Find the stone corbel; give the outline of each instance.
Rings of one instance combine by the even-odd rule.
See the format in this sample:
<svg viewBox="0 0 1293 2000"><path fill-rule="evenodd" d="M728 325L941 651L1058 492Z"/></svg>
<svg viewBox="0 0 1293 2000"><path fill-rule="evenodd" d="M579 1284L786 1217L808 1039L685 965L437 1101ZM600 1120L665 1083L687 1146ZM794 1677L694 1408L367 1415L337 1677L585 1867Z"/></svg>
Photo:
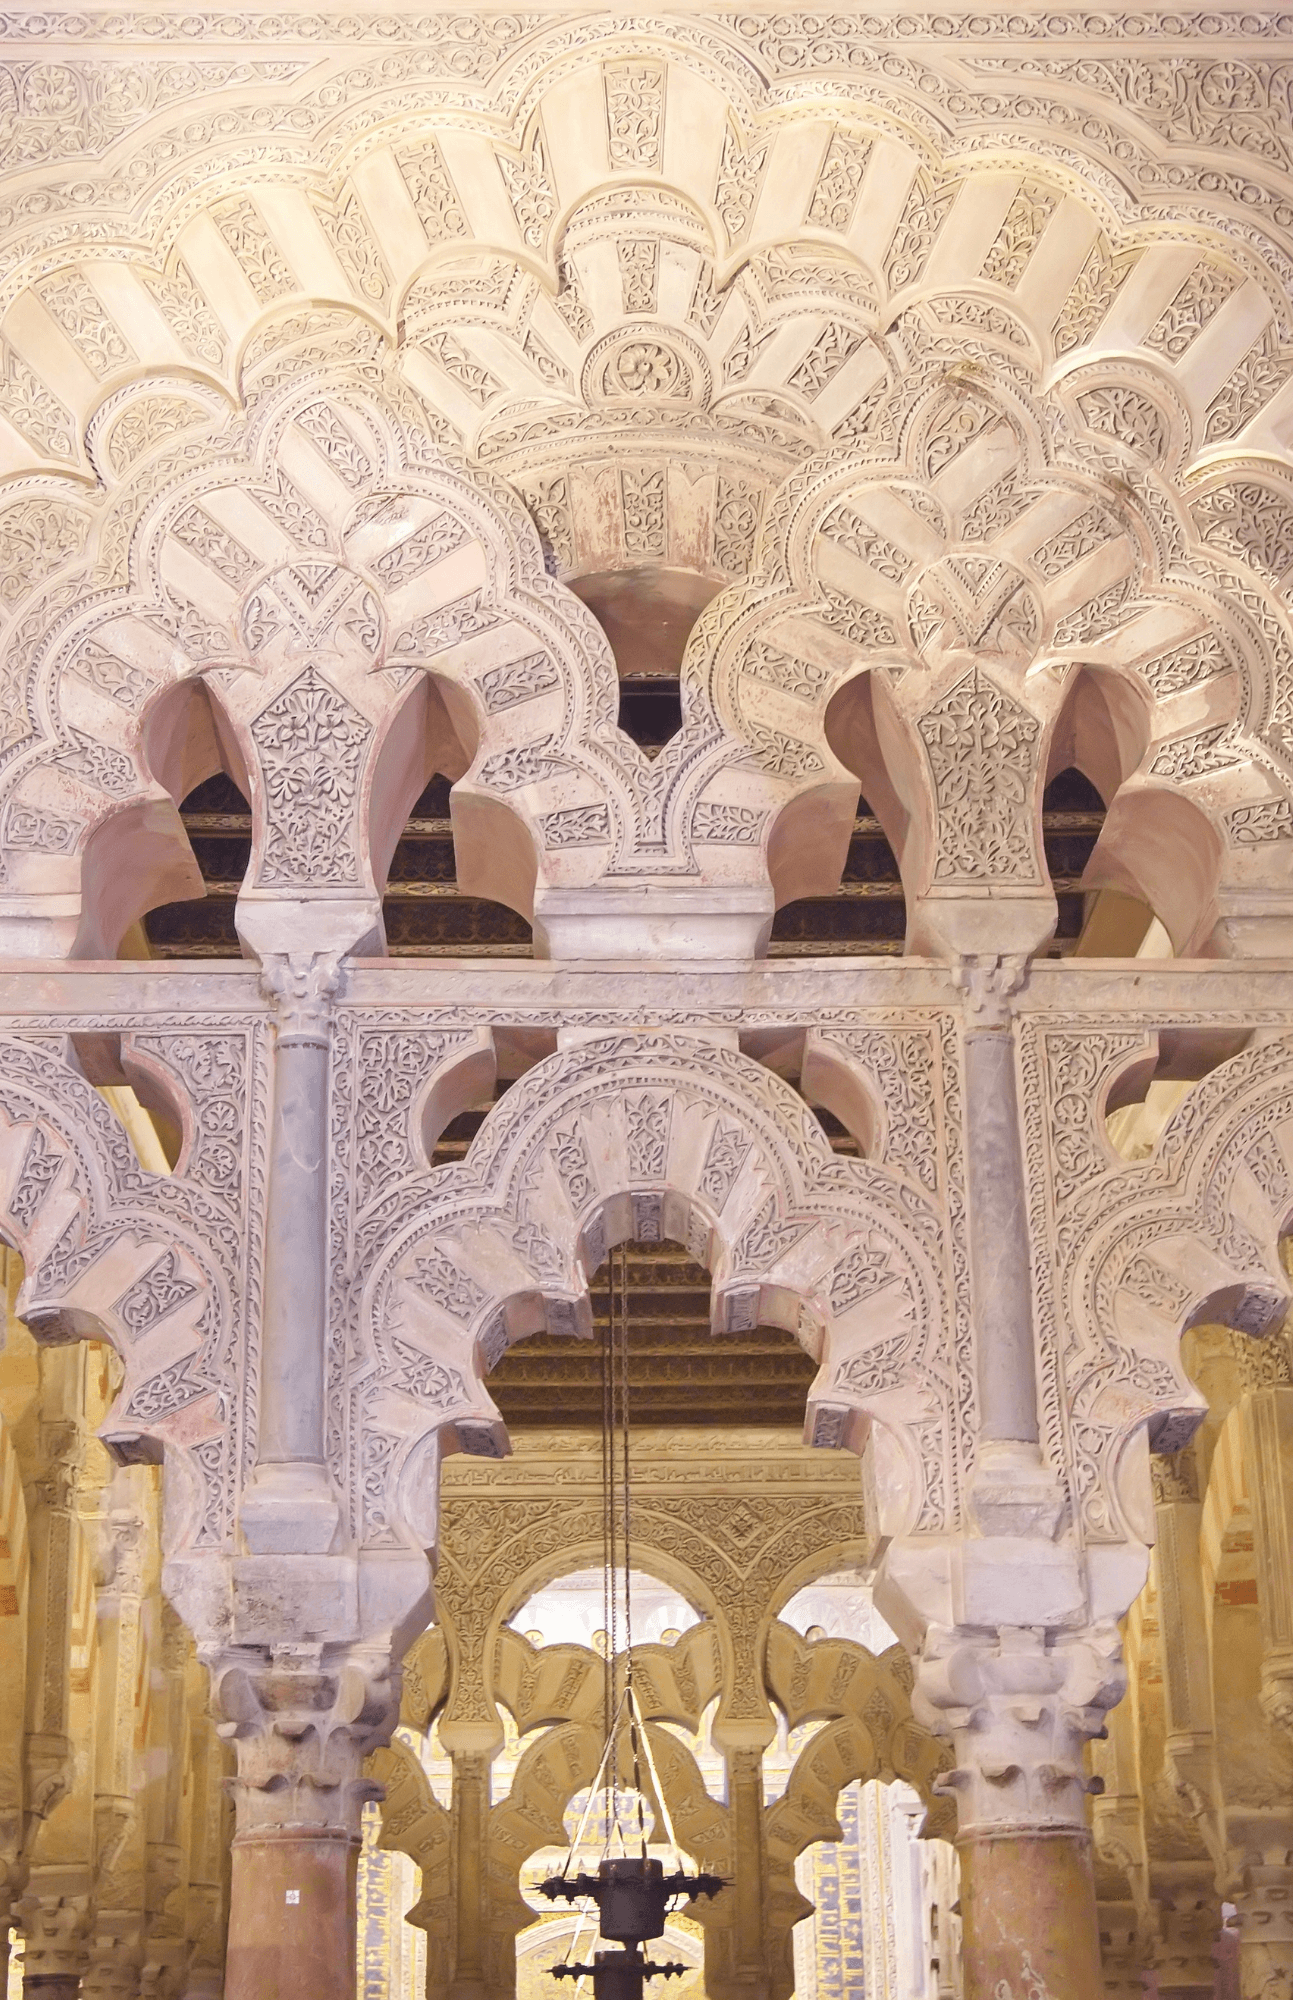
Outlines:
<svg viewBox="0 0 1293 2000"><path fill-rule="evenodd" d="M67 1795L71 1787L74 1769L74 1749L70 1739L60 1732L30 1732L24 1742L25 1792L26 1805L23 1852L30 1855L40 1828Z"/></svg>
<svg viewBox="0 0 1293 2000"><path fill-rule="evenodd" d="M1101 1900L1098 1906L1104 2000L1143 2000L1144 1943L1138 1911L1134 1902Z"/></svg>
<svg viewBox="0 0 1293 2000"><path fill-rule="evenodd" d="M143 1956L143 1914L135 1910L113 1911L96 1911L90 1938L86 1970L82 1977L80 2000L138 2000Z"/></svg>

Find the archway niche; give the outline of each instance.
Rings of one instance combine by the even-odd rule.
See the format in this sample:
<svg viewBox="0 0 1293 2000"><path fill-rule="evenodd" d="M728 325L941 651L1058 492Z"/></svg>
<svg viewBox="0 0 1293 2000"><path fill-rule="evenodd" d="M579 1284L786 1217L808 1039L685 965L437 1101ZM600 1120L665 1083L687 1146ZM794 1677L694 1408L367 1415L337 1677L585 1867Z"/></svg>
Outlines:
<svg viewBox="0 0 1293 2000"><path fill-rule="evenodd" d="M681 663L695 623L706 606L724 586L725 579L696 570L649 563L588 572L565 578L567 585L593 613L610 643L620 681L619 726L652 759L682 727Z"/></svg>
<svg viewBox="0 0 1293 2000"><path fill-rule="evenodd" d="M1120 674L1088 666L1075 673L1051 734L1047 773L1047 800L1055 811L1096 811L1077 798L1077 778L1082 778L1105 810L1072 892L1085 896L1081 930L1071 950L1082 957L1194 956L1206 951L1216 916L1216 893L1222 859L1220 836L1203 811L1179 793L1143 780L1142 767L1150 739L1150 714L1147 694ZM1077 856L1056 846L1056 858L1072 862ZM1058 872L1047 843L1053 878Z"/></svg>
<svg viewBox="0 0 1293 2000"><path fill-rule="evenodd" d="M103 819L87 839L82 864L82 917L74 957L239 956L231 912L250 849L249 783L233 730L203 681L189 680L166 688L148 708L139 745L149 775L170 797L137 800ZM222 911L206 911L209 883L231 879L227 925ZM213 814L238 818L237 828L225 827L213 845L201 823ZM225 850L230 837L237 843L231 857ZM188 816L197 815L200 825L189 827ZM192 833L205 844L195 850Z"/></svg>
<svg viewBox="0 0 1293 2000"><path fill-rule="evenodd" d="M652 1425L675 1427L783 1426L802 1429L807 1391L817 1369L792 1332L768 1323L716 1337L710 1326L711 1274L669 1237L629 1239L610 1251L588 1279L593 1339L588 1342L546 1332L531 1333L510 1347L490 1373L487 1386L508 1427L596 1429L602 1422L601 1352L610 1322L614 1294L622 1284L628 1301L630 1410L650 1408Z"/></svg>
<svg viewBox="0 0 1293 2000"><path fill-rule="evenodd" d="M829 747L862 785L851 824L842 829L822 820L810 800L781 815L769 841L769 869L778 903L768 948L769 956L789 957L821 954L900 955L905 947L907 912L902 863L913 817L891 779L876 711L872 675L862 672L837 692L826 710L825 731ZM839 866L839 885L826 893L803 893L802 882L834 871ZM818 853L824 837L831 847L829 863ZM842 836L843 855L836 859Z"/></svg>
<svg viewBox="0 0 1293 2000"><path fill-rule="evenodd" d="M454 799L453 786L471 764L476 746L471 714L457 689L431 675L421 675L386 727L367 794L371 866L380 893L388 955L408 958L531 957L533 932L525 914L532 904L536 865L528 834L503 804L475 799ZM506 894L491 898L472 891L487 850L491 885Z"/></svg>

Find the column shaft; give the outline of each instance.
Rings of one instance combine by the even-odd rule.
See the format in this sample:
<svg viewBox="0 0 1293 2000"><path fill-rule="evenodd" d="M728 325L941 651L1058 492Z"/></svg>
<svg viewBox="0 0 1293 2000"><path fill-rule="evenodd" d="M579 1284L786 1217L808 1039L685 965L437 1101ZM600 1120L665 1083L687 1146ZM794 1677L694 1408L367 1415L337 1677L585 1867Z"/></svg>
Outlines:
<svg viewBox="0 0 1293 2000"><path fill-rule="evenodd" d="M483 2000L486 1992L483 1953L483 1904L485 1881L485 1823L488 1810L489 1758L479 1751L454 1751L454 1777L457 1875L455 1904L456 1928L455 1973L449 1991L452 2000Z"/></svg>
<svg viewBox="0 0 1293 2000"><path fill-rule="evenodd" d="M355 1896L359 1841L341 1828L286 1827L236 1835L232 1848L231 1913L224 1992L226 2000L354 2000L356 1975Z"/></svg>
<svg viewBox="0 0 1293 2000"><path fill-rule="evenodd" d="M333 1546L341 1515L325 1467L325 1382L327 1342L328 1086L333 999L341 980L335 957L317 954L300 960L268 961L262 967L263 987L276 1002L275 1060L265 1227L265 1284L259 1378L256 1469L240 1506L240 1527L252 1554L326 1554Z"/></svg>
<svg viewBox="0 0 1293 2000"><path fill-rule="evenodd" d="M277 1044L266 1228L267 1244L260 1402L259 1455L262 1462L322 1462L324 1443L324 1361L326 1326L327 1120L328 1049L326 1040L307 1039L280 1029Z"/></svg>
<svg viewBox="0 0 1293 2000"><path fill-rule="evenodd" d="M962 1956L965 2000L1029 2000L1036 1993L1049 2000L1095 2000L1104 1989L1089 1837L1077 1832L1037 1833L973 1837L958 1841L961 1863Z"/></svg>
<svg viewBox="0 0 1293 2000"><path fill-rule="evenodd" d="M967 1028L965 1039L965 1085L971 1269L977 1327L981 1439L1037 1444L1038 1430L1032 1304L1032 1272L1016 1084L1014 1040L1008 1025Z"/></svg>
<svg viewBox="0 0 1293 2000"><path fill-rule="evenodd" d="M735 1879L734 1890L737 1918L734 1953L736 1982L740 1991L755 2000L763 2000L770 1989L764 1944L763 1787L763 1748L743 1747L728 1752L732 1822L732 1854Z"/></svg>

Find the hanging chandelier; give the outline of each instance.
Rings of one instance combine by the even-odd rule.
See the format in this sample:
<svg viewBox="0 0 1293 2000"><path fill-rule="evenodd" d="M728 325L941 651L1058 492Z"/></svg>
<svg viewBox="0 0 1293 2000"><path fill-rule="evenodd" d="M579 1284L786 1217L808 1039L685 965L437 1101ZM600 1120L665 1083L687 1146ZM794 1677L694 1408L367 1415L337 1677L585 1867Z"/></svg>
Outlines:
<svg viewBox="0 0 1293 2000"><path fill-rule="evenodd" d="M561 1872L540 1883L538 1892L550 1901L584 1905L564 1961L550 1969L556 1980L592 1981L593 2000L642 2000L646 1979L680 1977L690 1968L681 1963L657 1963L644 1956L642 1946L663 1935L670 1909L717 1895L726 1885L721 1877L685 1870L633 1680L628 1270L626 1253L621 1246L611 1252L608 1314L601 1348L604 1662L604 1739L600 1764ZM662 1860L649 1855L641 1785L643 1763L660 1809L675 1865L667 1874ZM631 1853L620 1820L620 1740L627 1733L638 1824ZM598 1797L604 1800L604 1842L595 1874L574 1868ZM591 1964L572 1961L590 1904L595 1907L600 1938L622 1949L594 1953ZM618 1837L621 1853L610 1852Z"/></svg>

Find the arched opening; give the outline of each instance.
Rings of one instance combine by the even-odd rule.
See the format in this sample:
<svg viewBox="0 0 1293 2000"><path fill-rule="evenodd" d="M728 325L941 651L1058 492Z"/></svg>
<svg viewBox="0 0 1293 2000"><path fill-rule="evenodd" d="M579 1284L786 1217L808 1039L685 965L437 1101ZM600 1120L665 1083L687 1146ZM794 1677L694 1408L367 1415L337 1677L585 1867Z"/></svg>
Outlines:
<svg viewBox="0 0 1293 2000"><path fill-rule="evenodd" d="M428 675L422 675L387 724L368 790L371 867L380 893L387 950L390 956L408 958L531 957L531 925L520 912L532 903L535 863L529 836L508 808L475 794L452 796L454 785L470 766L475 750L472 719L458 691ZM483 879L495 894L473 892Z"/></svg>
<svg viewBox="0 0 1293 2000"><path fill-rule="evenodd" d="M1089 957L1186 957L1206 952L1216 916L1215 898L1221 858L1220 839L1205 814L1190 800L1161 785L1145 783L1141 769L1150 737L1149 711L1143 690L1121 676L1086 666L1077 672L1051 735L1044 813L1051 812L1046 853L1061 910L1056 954ZM1056 814L1097 814L1102 819L1061 823ZM1082 898L1081 921L1075 932L1076 900Z"/></svg>
<svg viewBox="0 0 1293 2000"><path fill-rule="evenodd" d="M828 705L825 721L826 740L836 757L859 779L861 788L838 886L829 892L784 903L775 916L768 955L793 956L825 954L901 955L905 948L907 912L902 870L919 824L903 793L904 744L873 675L862 672L839 689Z"/></svg>
<svg viewBox="0 0 1293 2000"><path fill-rule="evenodd" d="M459 888L450 805L451 778L438 774L430 779L414 802L391 853L382 901L387 950L392 957L419 958L493 957L526 958L532 956L532 928L525 918L505 903L462 892Z"/></svg>
<svg viewBox="0 0 1293 2000"><path fill-rule="evenodd" d="M950 1994L961 1991L960 1962L959 1867L956 1849L949 1840L920 1837L926 1809L918 1792L903 1780L852 1779L838 1792L833 1807L840 1838L815 1840L795 1858L794 1877L799 1893L815 1907L794 1925L792 1942L796 1994L813 1993L819 1964L855 1968L856 1991L863 1993ZM805 1747L817 1729L809 1723L791 1734ZM853 1912L876 1911L882 1921L857 1925Z"/></svg>
<svg viewBox="0 0 1293 2000"><path fill-rule="evenodd" d="M1089 897L1084 885L1085 872L1105 822L1106 801L1086 773L1070 764L1052 774L1043 794L1042 823L1044 854L1058 908L1057 926L1046 956L1063 957L1078 953L1091 956L1133 956L1153 915L1151 911L1126 910L1127 898L1098 910L1099 898ZM1123 951L1103 949L1106 944L1125 945ZM1115 912L1122 919L1115 930Z"/></svg>
<svg viewBox="0 0 1293 2000"><path fill-rule="evenodd" d="M824 894L798 898L780 906L774 916L767 955L786 957L829 955L899 955L903 952L906 929L906 904L899 865L884 828L866 798L859 798L849 841L846 861L837 888Z"/></svg>
<svg viewBox="0 0 1293 2000"><path fill-rule="evenodd" d="M629 1331L629 1391L634 1424L646 1427L787 1426L802 1430L806 1395L816 1368L793 1334L780 1327L764 1325L715 1338L710 1325L710 1274L672 1240L629 1241L601 1265L590 1281L594 1339L589 1343L547 1333L532 1334L511 1347L490 1373L488 1387L510 1430L558 1425L593 1431L601 1425L601 1348L611 1321L612 1295L624 1273Z"/></svg>
<svg viewBox="0 0 1293 2000"><path fill-rule="evenodd" d="M200 781L179 802L180 819L202 879L203 895L160 905L147 913L142 927L145 950L124 954L161 958L239 958L243 955L234 920L235 905L249 864L252 838L252 813L247 797L234 779L222 771Z"/></svg>
<svg viewBox="0 0 1293 2000"><path fill-rule="evenodd" d="M188 894L157 900L118 944L119 956L193 959L243 957L234 925L234 908L249 863L253 830L249 781L233 730L204 681L190 680L166 689L149 710L143 732L143 754L150 773L169 793L178 814L177 838L184 840L193 878Z"/></svg>
<svg viewBox="0 0 1293 2000"><path fill-rule="evenodd" d="M610 642L620 682L619 726L652 759L682 727L680 672L684 652L699 614L724 586L724 580L701 572L653 563L582 573L565 579L570 589L588 606Z"/></svg>

